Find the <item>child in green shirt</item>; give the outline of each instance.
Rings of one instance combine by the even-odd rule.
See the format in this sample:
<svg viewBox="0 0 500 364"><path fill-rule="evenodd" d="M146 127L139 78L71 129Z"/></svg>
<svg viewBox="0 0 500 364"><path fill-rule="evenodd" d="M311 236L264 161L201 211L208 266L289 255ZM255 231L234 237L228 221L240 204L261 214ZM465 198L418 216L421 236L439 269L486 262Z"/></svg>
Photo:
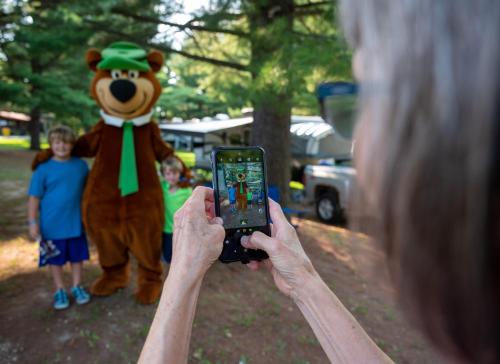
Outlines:
<svg viewBox="0 0 500 364"><path fill-rule="evenodd" d="M163 192L165 209L165 225L163 231L163 243L162 248L163 256L166 262L171 263L172 255L173 220L175 212L181 207L190 196L192 192L192 188L187 186L189 181L181 182L181 177L186 178L187 171L181 161L175 157L169 157L162 162L161 169L163 179L161 182Z"/></svg>

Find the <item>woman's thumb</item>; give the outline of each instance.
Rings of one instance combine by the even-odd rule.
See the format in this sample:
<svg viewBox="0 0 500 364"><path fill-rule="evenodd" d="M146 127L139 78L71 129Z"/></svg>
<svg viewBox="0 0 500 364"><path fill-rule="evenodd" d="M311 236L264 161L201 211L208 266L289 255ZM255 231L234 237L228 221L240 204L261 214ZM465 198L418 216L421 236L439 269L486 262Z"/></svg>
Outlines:
<svg viewBox="0 0 500 364"><path fill-rule="evenodd" d="M243 236L241 239L241 243L245 248L254 249L259 249L263 250L267 252L272 249L272 246L276 243L273 238L266 235L261 232L257 231L250 236Z"/></svg>

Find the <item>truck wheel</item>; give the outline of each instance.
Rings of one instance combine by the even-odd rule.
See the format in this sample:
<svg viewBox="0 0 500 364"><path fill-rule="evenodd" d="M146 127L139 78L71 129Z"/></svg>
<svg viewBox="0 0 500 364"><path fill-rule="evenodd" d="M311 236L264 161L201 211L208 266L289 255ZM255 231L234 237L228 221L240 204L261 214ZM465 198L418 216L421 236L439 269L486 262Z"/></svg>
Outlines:
<svg viewBox="0 0 500 364"><path fill-rule="evenodd" d="M341 213L339 204L338 199L336 195L332 193L327 193L320 195L316 202L316 212L319 219L323 222L330 223L334 223L340 220Z"/></svg>

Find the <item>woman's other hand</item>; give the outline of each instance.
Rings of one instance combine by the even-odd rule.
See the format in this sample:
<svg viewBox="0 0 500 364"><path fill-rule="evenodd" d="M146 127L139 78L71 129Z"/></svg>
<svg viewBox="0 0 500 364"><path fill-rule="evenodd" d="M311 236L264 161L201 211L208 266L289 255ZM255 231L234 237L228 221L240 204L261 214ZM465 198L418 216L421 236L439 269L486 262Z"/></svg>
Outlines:
<svg viewBox="0 0 500 364"><path fill-rule="evenodd" d="M316 275L314 268L301 245L295 230L285 217L279 204L269 199L270 214L273 222L271 229L272 232L270 237L260 232L255 232L250 236L242 237L241 242L244 247L251 249L261 249L267 252L269 258L262 262L253 261L247 264L250 269L257 270L262 265L266 266L272 273L275 283L279 290L286 295L296 299L297 289L303 286L308 279Z"/></svg>

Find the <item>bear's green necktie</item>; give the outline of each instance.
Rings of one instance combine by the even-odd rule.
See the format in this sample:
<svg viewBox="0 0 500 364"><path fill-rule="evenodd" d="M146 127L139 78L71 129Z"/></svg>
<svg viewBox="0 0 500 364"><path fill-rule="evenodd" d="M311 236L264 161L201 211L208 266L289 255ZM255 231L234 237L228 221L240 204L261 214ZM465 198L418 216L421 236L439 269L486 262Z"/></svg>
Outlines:
<svg viewBox="0 0 500 364"><path fill-rule="evenodd" d="M243 194L243 184L244 183L240 182L240 194Z"/></svg>
<svg viewBox="0 0 500 364"><path fill-rule="evenodd" d="M122 144L120 168L119 181L119 188L121 192L121 196L125 196L134 193L138 191L138 184L136 164L133 131L133 122L125 121L123 125L123 131Z"/></svg>

